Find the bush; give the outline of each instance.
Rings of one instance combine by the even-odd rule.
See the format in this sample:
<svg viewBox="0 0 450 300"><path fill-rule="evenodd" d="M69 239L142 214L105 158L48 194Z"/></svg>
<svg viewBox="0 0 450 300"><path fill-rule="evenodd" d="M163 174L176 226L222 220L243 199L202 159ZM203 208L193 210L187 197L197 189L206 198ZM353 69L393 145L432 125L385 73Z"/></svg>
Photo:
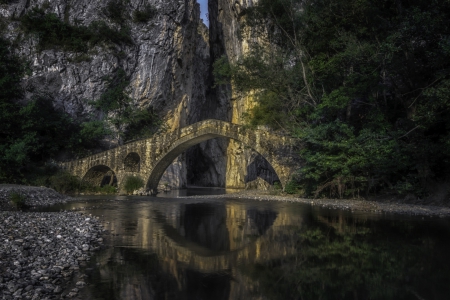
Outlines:
<svg viewBox="0 0 450 300"><path fill-rule="evenodd" d="M125 23L126 19L124 13L126 9L125 3L121 0L110 0L107 4L103 12L110 20L116 23L121 25Z"/></svg>
<svg viewBox="0 0 450 300"><path fill-rule="evenodd" d="M301 187L299 183L298 182L294 180L290 180L290 181L286 183L284 191L288 194L293 194L298 193Z"/></svg>
<svg viewBox="0 0 450 300"><path fill-rule="evenodd" d="M88 26L74 26L59 19L57 15L53 13L47 14L44 10L37 8L33 8L30 12L20 18L22 29L27 33L38 35L38 49L41 50L59 47L66 51L87 53L90 48L103 43L110 44L133 44L128 27L123 27L119 30L110 28L104 21L97 21L93 22Z"/></svg>
<svg viewBox="0 0 450 300"><path fill-rule="evenodd" d="M63 194L70 193L74 193L79 192L79 191L84 189L84 183L77 177L65 171L59 171L59 172L49 178L50 187L57 191L58 192Z"/></svg>
<svg viewBox="0 0 450 300"><path fill-rule="evenodd" d="M156 15L156 8L150 5L148 5L142 10L135 10L133 13L133 22L138 23L146 23Z"/></svg>
<svg viewBox="0 0 450 300"><path fill-rule="evenodd" d="M129 176L125 178L124 183L124 188L127 193L130 194L144 186L144 182L143 181L140 177L134 176Z"/></svg>
<svg viewBox="0 0 450 300"><path fill-rule="evenodd" d="M12 205L16 207L17 209L21 209L25 207L26 206L25 201L26 203L26 196L20 193L16 192L12 192L9 196L10 201Z"/></svg>

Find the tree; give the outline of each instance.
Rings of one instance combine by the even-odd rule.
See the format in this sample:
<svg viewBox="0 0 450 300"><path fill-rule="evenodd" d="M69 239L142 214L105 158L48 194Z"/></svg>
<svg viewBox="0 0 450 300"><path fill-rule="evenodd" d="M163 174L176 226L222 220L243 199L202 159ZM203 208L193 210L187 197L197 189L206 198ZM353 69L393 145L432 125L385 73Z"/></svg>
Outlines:
<svg viewBox="0 0 450 300"><path fill-rule="evenodd" d="M233 65L221 60L216 64L216 78L225 75L230 77L235 87L244 92L252 90L258 103L248 116L250 125L266 124L288 130L302 141L305 165L300 172L301 183L307 195L316 196L322 194L340 197L388 189L401 193L413 193L424 196L430 182L440 180L448 176L450 164L448 141L450 120L449 86L450 58L447 20L450 15L450 3L446 1L398 1L340 0L336 1L324 0L305 1L295 0L260 0L256 6L245 11L243 34L250 35L255 44L250 46L251 51Z"/></svg>
<svg viewBox="0 0 450 300"><path fill-rule="evenodd" d="M163 126L162 122L155 112L151 109L142 109L137 107L134 100L127 94L127 88L130 82L127 75L124 70L119 68L114 76L106 79L108 86L106 90L102 95L99 100L90 102L94 107L103 112L106 116L106 122L114 127L110 132L119 145L126 141L133 139L150 137Z"/></svg>

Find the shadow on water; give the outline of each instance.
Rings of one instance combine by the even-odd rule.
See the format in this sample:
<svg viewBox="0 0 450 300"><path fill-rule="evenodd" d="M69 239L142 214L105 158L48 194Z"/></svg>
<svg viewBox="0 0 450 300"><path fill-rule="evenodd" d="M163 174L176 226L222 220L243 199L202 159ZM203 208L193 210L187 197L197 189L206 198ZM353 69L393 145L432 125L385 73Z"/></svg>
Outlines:
<svg viewBox="0 0 450 300"><path fill-rule="evenodd" d="M94 199L67 204L64 208L81 207L87 212L100 217L111 234L105 239L108 247L92 257L88 285L83 291L83 299L212 299L216 300L255 299L447 299L450 292L450 224L448 219L428 219L370 214L354 214L293 203L249 201L230 198L209 200L202 199L150 198L141 197L117 198L94 197Z"/></svg>

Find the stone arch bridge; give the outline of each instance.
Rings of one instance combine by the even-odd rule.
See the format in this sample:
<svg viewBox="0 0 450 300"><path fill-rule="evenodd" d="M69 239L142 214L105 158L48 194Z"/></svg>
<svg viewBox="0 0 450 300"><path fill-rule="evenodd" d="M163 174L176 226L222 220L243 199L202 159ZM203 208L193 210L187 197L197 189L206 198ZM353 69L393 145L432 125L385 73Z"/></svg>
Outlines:
<svg viewBox="0 0 450 300"><path fill-rule="evenodd" d="M61 163L60 167L78 177L95 185L117 184L120 188L125 177L130 176L138 176L144 180L147 190L156 192L159 181L167 168L178 156L192 146L207 140L219 137L234 139L253 149L263 156L271 165L277 174L283 188L298 165L294 145L294 140L290 137L278 135L264 130L253 130L240 125L218 120L209 119L176 130L172 132L156 135L151 138L135 141L126 144L82 159Z"/></svg>

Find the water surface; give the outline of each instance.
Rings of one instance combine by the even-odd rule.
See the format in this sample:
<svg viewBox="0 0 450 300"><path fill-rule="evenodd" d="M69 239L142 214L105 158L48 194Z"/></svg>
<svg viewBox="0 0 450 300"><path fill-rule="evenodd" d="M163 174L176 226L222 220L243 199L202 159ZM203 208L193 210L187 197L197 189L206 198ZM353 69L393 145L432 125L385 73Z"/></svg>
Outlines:
<svg viewBox="0 0 450 300"><path fill-rule="evenodd" d="M230 197L223 199L185 199L158 197L83 197L80 201L52 207L53 210L79 208L100 217L111 234L106 239L107 248L94 255L90 262L89 284L83 291L85 299L203 299L207 300L238 299L450 299L450 223L448 219L427 218L337 211L296 203L241 200Z"/></svg>

